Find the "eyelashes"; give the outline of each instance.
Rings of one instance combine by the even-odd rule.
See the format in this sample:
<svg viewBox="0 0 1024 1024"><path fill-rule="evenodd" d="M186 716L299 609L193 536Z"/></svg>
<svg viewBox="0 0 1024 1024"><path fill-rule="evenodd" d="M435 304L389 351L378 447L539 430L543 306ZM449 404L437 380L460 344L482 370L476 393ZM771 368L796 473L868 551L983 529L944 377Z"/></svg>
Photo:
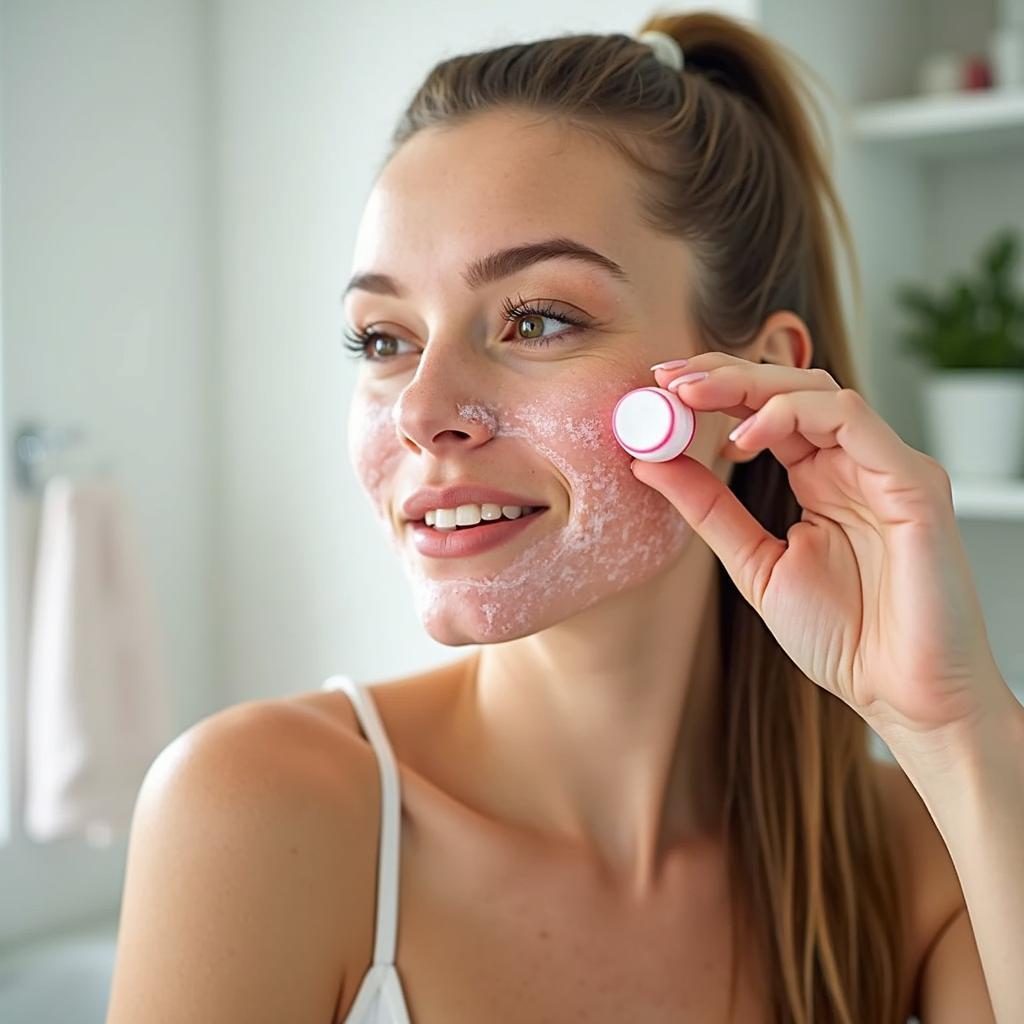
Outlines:
<svg viewBox="0 0 1024 1024"><path fill-rule="evenodd" d="M587 321L563 312L556 312L547 300L541 300L534 304L524 303L521 298L516 303L507 298L503 301L502 318L508 322L515 322L528 316L552 319L572 327L553 336L533 338L516 338L516 343L528 348L541 348L575 333L579 329L591 326ZM368 361L386 361L388 357L371 356L367 350L376 339L400 340L391 335L371 330L353 331L346 329L344 333L345 340L344 344L348 354L357 359Z"/></svg>

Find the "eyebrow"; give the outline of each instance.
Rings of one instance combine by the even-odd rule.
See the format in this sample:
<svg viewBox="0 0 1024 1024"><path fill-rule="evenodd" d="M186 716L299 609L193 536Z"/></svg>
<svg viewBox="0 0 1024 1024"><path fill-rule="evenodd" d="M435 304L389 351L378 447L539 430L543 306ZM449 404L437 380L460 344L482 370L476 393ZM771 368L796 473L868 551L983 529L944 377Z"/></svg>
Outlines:
<svg viewBox="0 0 1024 1024"><path fill-rule="evenodd" d="M537 263L551 259L566 258L592 265L604 270L621 282L631 284L629 276L619 264L588 246L567 237L556 237L540 241L499 250L470 262L463 271L462 277L467 286L474 291L503 279ZM343 299L354 289L401 298L405 294L395 279L383 273L365 272L354 275L341 295Z"/></svg>

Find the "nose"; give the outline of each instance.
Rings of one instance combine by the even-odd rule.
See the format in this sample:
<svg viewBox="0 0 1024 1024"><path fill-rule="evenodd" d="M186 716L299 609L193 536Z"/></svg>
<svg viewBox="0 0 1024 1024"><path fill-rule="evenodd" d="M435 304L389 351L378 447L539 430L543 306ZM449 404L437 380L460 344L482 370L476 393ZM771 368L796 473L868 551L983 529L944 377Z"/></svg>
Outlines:
<svg viewBox="0 0 1024 1024"><path fill-rule="evenodd" d="M482 361L474 359L469 344L459 337L436 336L421 352L415 376L403 390L396 403L395 422L402 444L415 453L426 451L439 456L463 451L487 442L495 433L491 416L462 418L460 408L480 405L482 395L491 394L488 372Z"/></svg>

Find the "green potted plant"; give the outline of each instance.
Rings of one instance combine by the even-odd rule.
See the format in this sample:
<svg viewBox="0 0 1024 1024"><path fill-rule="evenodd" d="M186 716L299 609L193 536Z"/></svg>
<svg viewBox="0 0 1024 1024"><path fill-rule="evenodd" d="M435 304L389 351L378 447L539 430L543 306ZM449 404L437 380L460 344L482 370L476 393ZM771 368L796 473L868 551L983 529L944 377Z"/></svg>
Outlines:
<svg viewBox="0 0 1024 1024"><path fill-rule="evenodd" d="M998 231L981 253L975 273L954 275L946 287L933 292L910 282L896 286L896 300L914 319L914 325L900 337L904 348L923 358L930 368L924 390L926 425L934 455L951 476L1002 480L1019 477L1024 449L1024 291L1013 279L1021 239L1012 228Z"/></svg>

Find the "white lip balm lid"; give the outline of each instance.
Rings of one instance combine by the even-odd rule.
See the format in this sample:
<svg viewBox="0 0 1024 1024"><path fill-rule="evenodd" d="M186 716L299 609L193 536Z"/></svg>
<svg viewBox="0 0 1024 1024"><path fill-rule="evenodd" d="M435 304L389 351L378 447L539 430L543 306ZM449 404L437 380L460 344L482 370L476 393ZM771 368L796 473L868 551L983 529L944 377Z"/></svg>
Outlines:
<svg viewBox="0 0 1024 1024"><path fill-rule="evenodd" d="M683 403L673 391L650 386L632 390L620 398L612 413L612 429L617 441L626 452L637 459L650 462L668 461L678 456L690 445L695 432L695 417L692 409Z"/></svg>

